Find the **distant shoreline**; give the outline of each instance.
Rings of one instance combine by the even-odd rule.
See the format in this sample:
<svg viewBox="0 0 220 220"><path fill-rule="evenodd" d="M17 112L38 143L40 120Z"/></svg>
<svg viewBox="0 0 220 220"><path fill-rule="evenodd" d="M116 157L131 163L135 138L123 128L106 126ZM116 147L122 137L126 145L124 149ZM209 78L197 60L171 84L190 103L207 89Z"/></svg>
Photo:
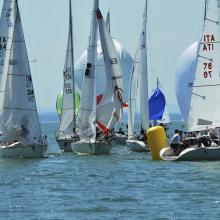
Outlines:
<svg viewBox="0 0 220 220"><path fill-rule="evenodd" d="M39 116L40 122L59 122L59 118L56 112L42 112L38 114L40 115ZM176 122L182 121L182 117L180 113L171 113L170 115L171 121ZM126 112L124 112L123 117L123 121L127 121L127 119L128 117ZM138 113L137 116L137 121L138 119L139 115Z"/></svg>

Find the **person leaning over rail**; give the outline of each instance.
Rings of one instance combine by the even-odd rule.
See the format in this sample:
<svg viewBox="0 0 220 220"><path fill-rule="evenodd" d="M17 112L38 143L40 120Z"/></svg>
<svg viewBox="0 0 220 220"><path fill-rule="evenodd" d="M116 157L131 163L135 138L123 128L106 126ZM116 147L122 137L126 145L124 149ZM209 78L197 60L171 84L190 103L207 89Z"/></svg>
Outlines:
<svg viewBox="0 0 220 220"><path fill-rule="evenodd" d="M179 133L179 130L177 129L175 129L175 133L174 134L170 140L170 144L169 142L170 147L174 150L174 154L175 156L177 151L178 151L180 143L181 143L181 137Z"/></svg>

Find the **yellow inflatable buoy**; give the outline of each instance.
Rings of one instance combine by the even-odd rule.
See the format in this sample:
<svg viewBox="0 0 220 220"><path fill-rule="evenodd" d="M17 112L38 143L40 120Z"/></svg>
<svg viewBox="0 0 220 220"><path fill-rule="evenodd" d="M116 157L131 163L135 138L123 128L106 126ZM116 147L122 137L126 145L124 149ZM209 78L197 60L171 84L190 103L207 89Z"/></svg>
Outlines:
<svg viewBox="0 0 220 220"><path fill-rule="evenodd" d="M156 127L152 127L147 130L147 138L149 147L151 152L152 158L152 160L161 160L160 155L160 150L163 148L167 147L167 138L166 133L164 128L160 126L154 126Z"/></svg>

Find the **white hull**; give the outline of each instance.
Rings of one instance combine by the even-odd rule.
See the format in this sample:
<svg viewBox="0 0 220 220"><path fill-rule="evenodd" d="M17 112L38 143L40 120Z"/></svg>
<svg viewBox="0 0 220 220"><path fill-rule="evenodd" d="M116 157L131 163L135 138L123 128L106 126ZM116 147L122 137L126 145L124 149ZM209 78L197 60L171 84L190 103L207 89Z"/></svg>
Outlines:
<svg viewBox="0 0 220 220"><path fill-rule="evenodd" d="M133 140L127 140L126 142L127 148L128 146L129 151L136 152L148 152L148 151L147 147L143 141Z"/></svg>
<svg viewBox="0 0 220 220"><path fill-rule="evenodd" d="M63 150L65 152L72 152L71 144L75 142L79 141L79 138L75 139L56 139L57 142L61 150Z"/></svg>
<svg viewBox="0 0 220 220"><path fill-rule="evenodd" d="M17 142L7 146L1 145L0 148L0 155L1 157L12 158L40 158L45 157L45 153L47 149L47 145L22 145L21 143Z"/></svg>
<svg viewBox="0 0 220 220"><path fill-rule="evenodd" d="M118 134L114 134L112 137L112 144L115 145L125 145L126 144L127 136L126 135Z"/></svg>
<svg viewBox="0 0 220 220"><path fill-rule="evenodd" d="M92 143L80 141L79 142L73 143L71 145L72 151L77 154L80 155L101 155L110 154L111 150L112 147L110 143L104 142L94 142Z"/></svg>
<svg viewBox="0 0 220 220"><path fill-rule="evenodd" d="M184 150L177 156L164 156L165 153L167 149L162 149L160 154L161 158L161 159L169 161L213 161L220 160L220 146L218 147L198 147L200 148L191 147Z"/></svg>

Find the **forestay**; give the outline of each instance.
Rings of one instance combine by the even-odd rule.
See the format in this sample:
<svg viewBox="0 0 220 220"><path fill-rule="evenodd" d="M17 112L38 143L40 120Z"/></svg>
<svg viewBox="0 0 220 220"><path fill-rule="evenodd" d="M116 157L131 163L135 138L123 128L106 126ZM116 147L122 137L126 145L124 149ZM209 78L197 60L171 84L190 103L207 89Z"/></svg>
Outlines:
<svg viewBox="0 0 220 220"><path fill-rule="evenodd" d="M99 31L101 44L104 58L106 77L106 88L103 94L103 96L100 102L96 108L96 121L98 126L103 132L107 132L114 128L120 117L120 110L122 109L123 99L123 88L121 68L118 56L111 37L109 31L106 27L103 17L99 9L97 11L97 16L99 27Z"/></svg>
<svg viewBox="0 0 220 220"><path fill-rule="evenodd" d="M32 80L29 63L25 42L23 32L22 26L17 4L16 5L17 11L15 23L15 27L11 51L10 56L9 66L7 74L6 85L4 97L3 114L3 140L8 141L19 141L24 144L32 144L37 141L41 142L41 134L40 127L36 105L35 97Z"/></svg>
<svg viewBox="0 0 220 220"><path fill-rule="evenodd" d="M193 81L188 84L189 87L192 87L192 93L190 109L188 123L188 130L191 130L198 126L203 125L209 125L214 124L220 122L220 69L220 61L219 63L220 55L220 0L206 0L204 22L203 30L198 49L197 61L197 65L194 82Z"/></svg>
<svg viewBox="0 0 220 220"><path fill-rule="evenodd" d="M95 65L97 53L96 49L97 47L97 27L96 12L98 8L99 2L98 0L94 0L94 5L92 13L91 24L91 28L89 40L89 44L87 56L87 62L83 82L81 94L81 99L77 121L77 129L79 133L79 135L81 139L86 141L95 140L96 135L95 122L95 91L95 78L94 74L95 70ZM93 114L91 113L94 112Z"/></svg>
<svg viewBox="0 0 220 220"><path fill-rule="evenodd" d="M3 111L4 93L5 89L6 79L8 68L10 52L14 30L15 18L17 13L17 9L15 5L16 0L4 0L1 16L0 21L0 131L2 131L2 127L3 121L2 117Z"/></svg>
<svg viewBox="0 0 220 220"><path fill-rule="evenodd" d="M74 74L74 52L73 41L72 20L72 15L71 0L70 0L69 7L70 12L69 13L69 28L68 41L66 55L64 69L63 73L64 83L63 88L62 111L59 130L58 131L58 138L71 138L76 127L76 123L75 102L75 95Z"/></svg>

